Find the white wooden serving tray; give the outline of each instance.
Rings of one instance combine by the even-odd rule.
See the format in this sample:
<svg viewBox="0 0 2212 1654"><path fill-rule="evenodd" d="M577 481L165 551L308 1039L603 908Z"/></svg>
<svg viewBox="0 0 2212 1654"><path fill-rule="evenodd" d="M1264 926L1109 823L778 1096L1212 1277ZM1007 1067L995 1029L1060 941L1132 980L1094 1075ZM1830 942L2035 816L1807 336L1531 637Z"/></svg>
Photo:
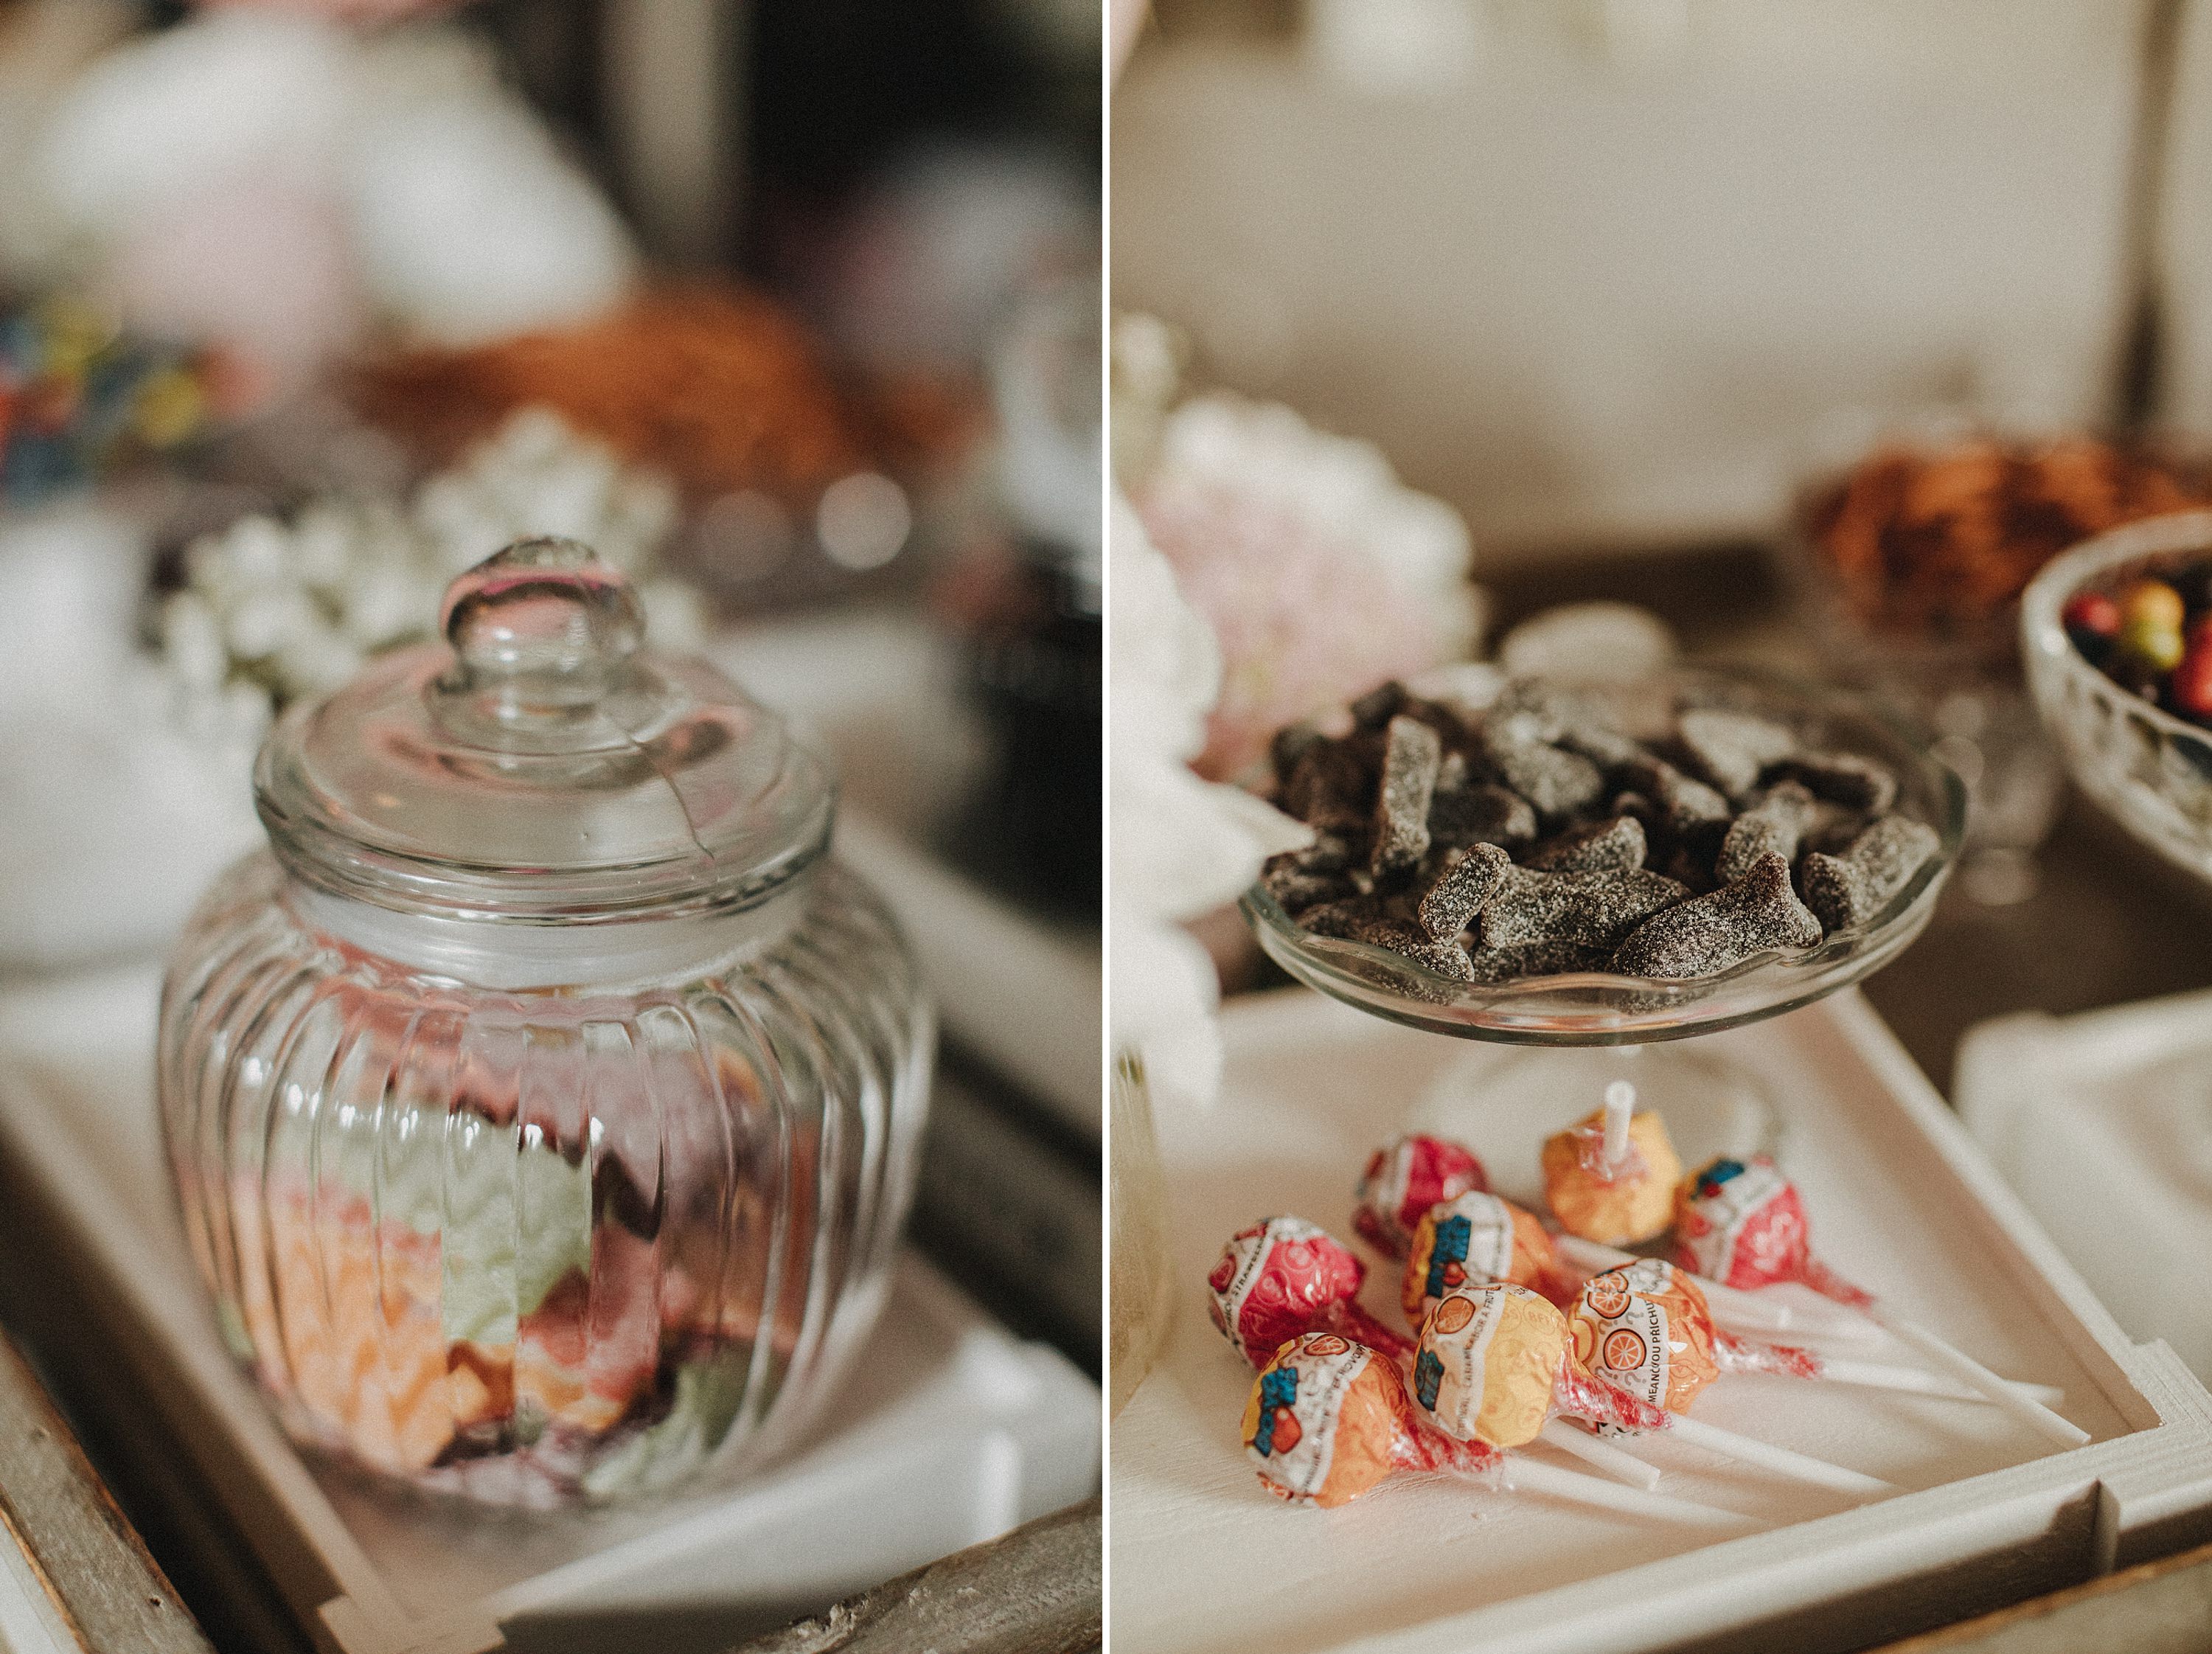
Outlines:
<svg viewBox="0 0 2212 1654"><path fill-rule="evenodd" d="M794 1453L742 1484L636 1511L552 1518L486 1515L386 1495L299 1456L221 1345L185 1251L161 1164L150 1092L155 977L137 970L18 990L0 997L0 1138L70 1229L72 1243L99 1274L124 1333L117 1351L318 1640L340 1654L472 1654L501 1646L503 1624L594 1621L638 1610L748 1609L773 1625L1081 1499L1097 1485L1101 1409L1098 1389L1053 1350L1013 1339L918 1258L904 1259L881 1323L819 1425Z"/></svg>
<svg viewBox="0 0 2212 1654"><path fill-rule="evenodd" d="M1402 1478L1335 1511L1288 1508L1261 1493L1241 1451L1237 1426L1252 1376L1205 1317L1201 1280L1227 1236L1256 1217L1292 1211L1349 1239L1351 1189L1367 1150L1392 1134L1445 1066L1488 1049L1388 1025L1299 989L1233 1004L1224 1014L1227 1081L1215 1110L1160 1118L1177 1300L1160 1362L1115 1421L1110 1493L1110 1622L1117 1645L1162 1654L1358 1650L1363 1654L1587 1654L1684 1647L1837 1651L1897 1636L2079 1580L2212 1535L2212 1400L2165 1346L2133 1346L2025 1214L1886 1027L1855 992L1710 1043L1762 1074L1784 1112L1784 1160L1807 1198L1816 1253L2008 1376L2063 1386L2064 1414L2092 1433L2089 1445L2060 1450L1991 1407L1762 1376L1726 1376L1698 1402L1700 1418L1894 1481L1916 1492L1859 1508L1666 1442L1638 1448L1666 1469L1662 1489L1771 1519L1769 1530L1720 1543L1693 1529L1638 1523L1443 1477ZM1394 1318L1395 1283L1381 1268L1369 1274L1367 1307ZM1849 1353L1909 1360L1879 1343ZM1493 1179L1516 1182L1522 1168L1492 1165Z"/></svg>
<svg viewBox="0 0 2212 1654"><path fill-rule="evenodd" d="M2060 1018L2036 1011L1992 1019L1971 1029L1959 1051L1953 1093L1962 1120L2027 1207L2130 1335L2168 1341L2199 1378L2212 1383L2212 1293L2204 1266L2212 1255L2212 993L2195 992Z"/></svg>

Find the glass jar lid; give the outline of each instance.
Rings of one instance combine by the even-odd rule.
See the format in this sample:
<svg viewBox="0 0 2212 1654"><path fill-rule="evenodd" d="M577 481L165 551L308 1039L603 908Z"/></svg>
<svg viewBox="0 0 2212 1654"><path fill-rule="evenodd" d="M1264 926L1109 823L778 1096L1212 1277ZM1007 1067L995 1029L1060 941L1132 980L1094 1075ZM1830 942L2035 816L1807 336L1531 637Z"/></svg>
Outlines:
<svg viewBox="0 0 2212 1654"><path fill-rule="evenodd" d="M547 925L732 909L757 903L811 863L825 848L835 810L835 784L824 763L792 739L782 721L706 664L643 650L643 611L623 575L575 541L540 538L516 543L453 581L441 606L444 642L384 655L328 700L289 711L270 733L255 767L256 804L278 856L292 873L318 889L404 912Z"/></svg>

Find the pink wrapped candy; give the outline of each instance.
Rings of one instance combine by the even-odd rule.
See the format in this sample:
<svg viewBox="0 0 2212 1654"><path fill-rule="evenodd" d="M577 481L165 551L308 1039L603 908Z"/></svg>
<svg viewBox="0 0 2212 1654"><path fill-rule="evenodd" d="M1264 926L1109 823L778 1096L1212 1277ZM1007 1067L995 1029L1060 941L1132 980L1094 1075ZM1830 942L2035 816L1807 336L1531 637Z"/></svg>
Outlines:
<svg viewBox="0 0 2212 1654"><path fill-rule="evenodd" d="M1483 1167L1474 1155L1455 1142L1414 1134L1395 1139L1371 1155L1358 1185L1353 1225L1364 1239L1388 1256L1400 1260L1407 1256L1417 1225L1431 1207L1469 1192L1486 1192L1489 1187Z"/></svg>
<svg viewBox="0 0 2212 1654"><path fill-rule="evenodd" d="M1285 1341L1310 1332L1329 1331L1392 1357L1403 1357L1411 1348L1410 1341L1367 1314L1356 1301L1365 1266L1349 1250L1316 1225L1294 1216L1277 1216L1251 1225L1233 1237L1208 1276L1209 1310L1215 1324L1253 1366L1265 1366Z"/></svg>
<svg viewBox="0 0 2212 1654"><path fill-rule="evenodd" d="M1747 1162L1725 1157L1714 1159L1682 1183L1677 1194L1674 1229L1677 1260L1686 1268L1734 1289L1749 1290L1782 1282L1801 1282L1831 1299L1860 1308L1871 1306L1872 1297L1834 1274L1809 1253L1809 1224L1799 1193L1768 1157L1759 1156Z"/></svg>

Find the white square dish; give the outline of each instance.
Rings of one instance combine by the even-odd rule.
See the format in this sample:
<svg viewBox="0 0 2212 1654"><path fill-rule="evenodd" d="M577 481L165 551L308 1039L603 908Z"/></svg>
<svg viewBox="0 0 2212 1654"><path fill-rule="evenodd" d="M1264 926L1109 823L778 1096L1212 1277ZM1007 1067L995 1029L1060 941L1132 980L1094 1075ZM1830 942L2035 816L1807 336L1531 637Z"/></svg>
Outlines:
<svg viewBox="0 0 2212 1654"><path fill-rule="evenodd" d="M2212 1292L2204 1286L2203 1261L2212 1254L2212 993L2193 993L2057 1018L2037 1011L1990 1019L1971 1029L1960 1047L1953 1091L1960 1117L2012 1189L2131 1336L2167 1340L2200 1379L2212 1380Z"/></svg>

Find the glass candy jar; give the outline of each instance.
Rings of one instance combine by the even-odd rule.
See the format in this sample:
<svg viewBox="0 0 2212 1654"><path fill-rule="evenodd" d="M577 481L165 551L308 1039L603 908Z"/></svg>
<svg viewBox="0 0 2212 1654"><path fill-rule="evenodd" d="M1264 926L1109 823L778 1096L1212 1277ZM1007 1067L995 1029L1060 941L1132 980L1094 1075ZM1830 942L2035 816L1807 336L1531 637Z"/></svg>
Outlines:
<svg viewBox="0 0 2212 1654"><path fill-rule="evenodd" d="M827 853L836 792L823 765L711 667L643 651L641 610L619 575L574 542L535 539L514 545L454 581L443 606L446 642L382 657L330 700L287 714L258 755L254 795L270 845L228 871L203 902L169 964L161 1003L158 1080L163 1128L190 1244L227 1339L300 1442L416 1486L501 1505L550 1507L629 1499L772 1452L807 1419L878 1311L913 1185L932 1058L933 1022L906 950L880 900Z"/></svg>

